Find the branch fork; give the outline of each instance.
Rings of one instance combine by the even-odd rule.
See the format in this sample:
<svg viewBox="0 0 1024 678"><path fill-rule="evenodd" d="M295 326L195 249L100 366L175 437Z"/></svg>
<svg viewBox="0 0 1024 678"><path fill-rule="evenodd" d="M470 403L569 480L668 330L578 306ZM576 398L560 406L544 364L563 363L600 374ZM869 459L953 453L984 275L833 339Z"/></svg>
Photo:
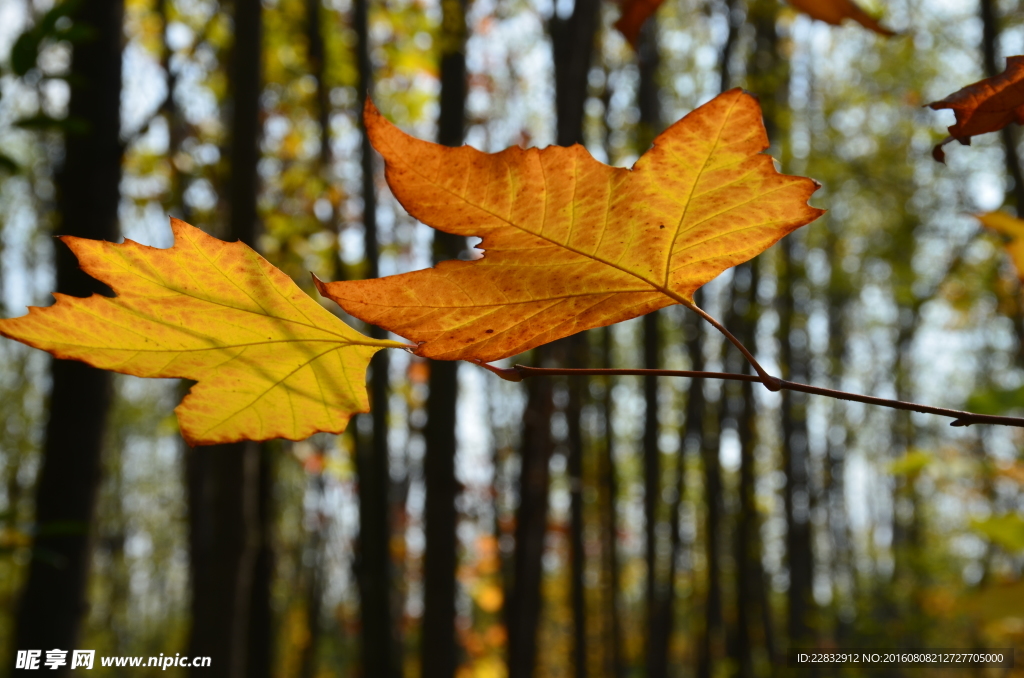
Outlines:
<svg viewBox="0 0 1024 678"><path fill-rule="evenodd" d="M511 368L501 368L476 360L472 362L508 381L519 382L530 376L653 376L714 379L760 383L773 392L788 390L896 409L930 414L952 418L951 427L964 427L976 424L989 424L1024 428L1024 418L981 414L853 393L784 380L768 374L743 344L714 318L691 302L684 305L697 313L718 330L743 354L757 374L752 375L718 372L656 369L570 368L546 368L517 365Z"/></svg>

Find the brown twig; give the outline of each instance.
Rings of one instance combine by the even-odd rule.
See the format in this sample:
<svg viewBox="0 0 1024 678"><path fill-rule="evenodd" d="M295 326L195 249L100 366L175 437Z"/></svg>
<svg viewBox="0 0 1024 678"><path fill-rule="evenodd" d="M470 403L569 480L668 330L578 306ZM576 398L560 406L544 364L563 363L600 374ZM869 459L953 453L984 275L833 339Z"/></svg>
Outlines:
<svg viewBox="0 0 1024 678"><path fill-rule="evenodd" d="M770 391L776 392L780 390L782 380L767 373L750 352L734 335L712 316L692 302L683 301L683 305L695 312L725 336L743 355L760 377L759 381L765 385Z"/></svg>
<svg viewBox="0 0 1024 678"><path fill-rule="evenodd" d="M1024 428L1024 418L980 414L852 393L769 377L777 383L778 389L794 391L891 408L948 417L954 419L950 426L968 426L974 424L992 424ZM500 368L477 361L477 364L509 381L520 381L529 376L639 376L650 375L672 377L704 378L765 383L761 376L730 373L695 371L651 369L574 369L544 368L516 365L512 368Z"/></svg>

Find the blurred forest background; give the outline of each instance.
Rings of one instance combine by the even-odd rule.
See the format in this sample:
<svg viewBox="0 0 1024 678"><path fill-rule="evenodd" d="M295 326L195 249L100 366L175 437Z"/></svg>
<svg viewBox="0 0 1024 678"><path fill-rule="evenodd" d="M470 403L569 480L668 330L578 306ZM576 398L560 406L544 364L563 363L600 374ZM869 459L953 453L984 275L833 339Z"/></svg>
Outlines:
<svg viewBox="0 0 1024 678"><path fill-rule="evenodd" d="M1024 645L1024 437L1019 430L985 426L955 429L937 418L720 382L661 378L538 378L511 385L470 364L431 363L398 351L379 353L369 375L373 409L341 436L187 449L171 414L186 385L103 374L3 339L0 343L0 667L12 668L15 649L94 649L101 655L210 655L214 663L196 676L627 677L788 675L786 648L1011 647ZM84 296L94 291L54 233L170 246L169 213L220 237L251 244L313 294L309 271L326 280L366 278L417 269L446 258L478 256L471 244L415 223L392 199L361 129L360 110L367 90L387 117L418 137L494 151L510 146L584 143L597 159L628 167L662 128L724 89L741 85L760 97L775 156L786 172L811 176L824 185L812 201L830 212L704 288L698 301L742 338L775 375L848 390L997 414L1024 409L1024 302L1016 274L996 236L983 232L971 212L1024 209L1024 184L1015 130L947 149L948 166L929 155L953 117L921 106L1003 68L1004 56L1024 53L1024 20L1017 0L900 0L866 6L902 34L888 39L856 25L829 27L775 0L668 0L644 27L636 52L613 27L620 7L595 0L6 0L0 4L0 313L9 318L50 302L53 289ZM744 370L742 358L693 314L677 308L571 338L519 358L525 364ZM97 669L98 675L157 675L157 669Z"/></svg>

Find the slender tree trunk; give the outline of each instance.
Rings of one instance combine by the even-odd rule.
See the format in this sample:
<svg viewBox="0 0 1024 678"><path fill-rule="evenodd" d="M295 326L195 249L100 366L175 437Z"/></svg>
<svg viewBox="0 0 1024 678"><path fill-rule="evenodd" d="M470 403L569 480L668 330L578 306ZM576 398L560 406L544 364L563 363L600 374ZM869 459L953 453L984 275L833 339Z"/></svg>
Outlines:
<svg viewBox="0 0 1024 678"><path fill-rule="evenodd" d="M647 670L649 678L665 678L667 669L667 640L660 642L665 630L660 628L657 545L658 500L660 493L659 411L658 378L653 376L645 376L644 384L645 414L643 440L645 537L647 574L646 588L647 640ZM642 27L638 47L638 58L640 74L638 97L640 120L638 152L644 152L662 128L656 77L660 59L657 41L657 26L653 15ZM652 312L643 317L644 353L644 368L657 369L660 365L659 312Z"/></svg>
<svg viewBox="0 0 1024 678"><path fill-rule="evenodd" d="M718 408L722 405L721 401L706 401L700 420L702 426L701 453L704 471L705 491L705 548L708 578L705 611L705 626L702 651L701 676L714 675L716 660L723 657L726 649L722 593L722 533L724 525L724 492L720 461L720 437Z"/></svg>
<svg viewBox="0 0 1024 678"><path fill-rule="evenodd" d="M300 678L313 678L317 675L318 661L317 650L322 630L321 616L322 610L321 599L324 592L324 583L326 578L324 536L327 520L324 509L326 499L324 477L322 471L318 471L310 481L310 490L315 502L314 522L309 531L304 551L303 565L306 600L306 624L309 637L301 653L299 672ZM321 459L320 467L322 468L323 451L318 449L316 453Z"/></svg>
<svg viewBox="0 0 1024 678"><path fill-rule="evenodd" d="M161 51L160 58L161 68L166 75L167 96L161 104L160 113L164 116L168 129L168 147L166 155L169 166L169 185L164 204L169 213L178 216L191 224L191 216L183 198L184 187L181 174L175 162L185 136L185 122L180 114L174 97L177 83L177 76L171 66L172 49L168 43L168 27L170 23L170 15L169 0L158 0L156 10L161 19Z"/></svg>
<svg viewBox="0 0 1024 678"><path fill-rule="evenodd" d="M787 559L789 571L788 610L788 631L791 647L803 647L811 639L809 618L813 603L811 592L813 566L810 529L811 493L809 482L809 461L806 424L805 397L787 392L782 396L782 419L783 459L786 482L784 497L787 525ZM805 341L795 342L796 334L806 331L798 323L794 306L794 284L798 279L791 240L786 239L780 244L779 307L780 365L783 378L800 381L806 377L805 358L802 350L794 350L794 345L806 345Z"/></svg>
<svg viewBox="0 0 1024 678"><path fill-rule="evenodd" d="M53 360L51 364L52 385L41 467L35 495L36 535L16 620L16 648L25 649L76 648L82 616L86 610L86 584L90 561L89 534L94 512L107 417L111 401L110 374L75 361ZM74 76L68 115L89 125L88 134L66 133L64 165L57 176L61 234L115 242L118 236L119 185L121 176L120 111L123 2L119 0L97 0L81 5L74 21L95 31L92 41L78 43L73 50L71 70ZM59 243L56 248L56 288L60 293L82 297L110 291L81 271L69 249Z"/></svg>
<svg viewBox="0 0 1024 678"><path fill-rule="evenodd" d="M581 420L583 395L586 384L586 377L569 377L569 398L565 413L568 424L568 449L567 469L569 477L570 499L571 601L574 639L573 648L573 664L576 678L585 678L588 672L587 659L587 634L584 574L586 555L584 550L583 461L584 452ZM584 334L577 334L568 339L569 354L568 367L580 368L589 366L587 341Z"/></svg>
<svg viewBox="0 0 1024 678"><path fill-rule="evenodd" d="M189 644L190 655L212 657L211 667L192 671L198 674L242 678L270 675L271 622L270 601L272 554L270 543L270 496L272 483L269 451L261 443L245 442L190 449L186 454L189 500L193 624ZM259 142L260 135L259 104L262 82L262 14L260 0L234 0L234 40L229 63L229 170L226 205L228 214L227 239L236 239L255 247L258 221L257 209Z"/></svg>
<svg viewBox="0 0 1024 678"><path fill-rule="evenodd" d="M388 433L388 354L380 350L371 361L370 393L371 413L359 418L371 418L370 436L357 429L356 464L359 481L360 524L356 571L360 595L360 610L362 626L362 664L364 678L389 678L398 675L397 641L392 622L390 538L389 501L390 480L387 437ZM361 149L364 243L368 279L379 277L374 157L365 127L361 127ZM353 7L353 22L355 31L360 95L370 96L373 85L368 28L369 0L355 0ZM376 338L384 338L387 332L372 326L369 333Z"/></svg>
<svg viewBox="0 0 1024 678"><path fill-rule="evenodd" d="M741 383L739 387L740 395L731 414L736 426L741 452L739 475L739 513L735 538L738 600L736 636L737 659L741 678L751 678L755 675L753 649L758 641L762 642L772 657L771 630L766 620L768 616L762 607L766 598L759 537L760 523L755 502L755 467L754 448L756 440L756 411L752 383ZM736 335L745 345L752 346L755 340L756 323L760 312L757 302L756 290L759 283L759 271L755 262L749 262L736 268L733 280L733 299L730 312L730 321ZM730 371L749 371L749 365L734 353Z"/></svg>
<svg viewBox="0 0 1024 678"><path fill-rule="evenodd" d="M667 577L663 596L659 599L655 627L658 632L651 639L655 661L652 675L667 675L671 664L669 655L674 628L676 605L676 581L678 570L678 563L682 553L681 524L681 514L686 484L686 442L684 434L679 446L676 463L676 482L674 496L669 508L670 541ZM688 416L700 417L688 403L687 422L691 421ZM701 320L694 315L688 319L694 325ZM699 398L696 407L703 407Z"/></svg>
<svg viewBox="0 0 1024 678"><path fill-rule="evenodd" d="M303 560L303 578L306 591L306 623L308 638L301 654L299 672L300 678L312 678L316 675L318 667L317 649L322 631L322 609L321 600L324 591L325 571L324 534L327 520L323 508L325 497L325 485L322 471L317 471L314 477L310 479L308 492L312 495L315 502L315 518L307 536ZM330 184L330 173L333 156L331 145L330 115L331 111L328 87L325 77L326 69L326 53L322 22L323 7L321 0L306 0L306 28L309 69L316 82L316 109L320 138L317 175L326 187ZM338 228L337 208L332 200L329 226L334 229ZM315 453L322 458L324 452L318 448Z"/></svg>
<svg viewBox="0 0 1024 678"><path fill-rule="evenodd" d="M712 621L717 614L717 578L711 579L712 557L708 552L707 567L709 574L705 604L705 623L700 636L697 640L696 659L696 675L700 678L708 678L712 675L713 663L712 637L716 629ZM703 450L705 446L704 439L705 431L704 420L707 405L703 388L703 380L694 379L689 383L685 419L685 432L680 446ZM703 370L705 364L702 350L704 335L702 323L696 315L691 313L685 316L686 349L690 359L691 369L697 371ZM711 496L705 480L705 502L710 504ZM695 301L700 305L703 294L699 289L695 295ZM706 540L709 549L713 540L713 536L707 535Z"/></svg>
<svg viewBox="0 0 1024 678"><path fill-rule="evenodd" d="M625 671L622 654L621 604L619 594L621 576L619 567L617 505L618 487L616 466L614 459L615 440L612 422L614 414L612 392L614 382L609 377L606 381L602 406L604 413L604 442L602 475L604 482L603 549L608 586L606 593L606 609L609 673L614 678L623 678ZM603 368L613 367L611 331L606 327L601 329Z"/></svg>
<svg viewBox="0 0 1024 678"><path fill-rule="evenodd" d="M421 670L423 678L453 678L457 665L457 645L455 632L457 547L456 531L457 517L455 504L458 488L455 474L457 383L457 362L431 361L427 412L425 466L426 500L425 504L424 605L421 647ZM465 0L442 0L440 116L438 126L438 142L447 146L459 146L463 143L466 90L465 42L466 36ZM434 263L456 258L465 245L464 238L439 231L434 231Z"/></svg>
<svg viewBox="0 0 1024 678"><path fill-rule="evenodd" d="M853 589L856 583L852 536L846 508L846 438L839 440L830 431L826 448L826 499L828 511L828 522L832 545L831 575L834 583L846 580ZM839 389L842 384L843 366L845 362L845 334L844 320L850 301L850 286L841 267L833 265L827 290L828 326L828 359L829 377L833 388ZM835 623L836 643L841 647L847 645L852 635L852 626L845 615L838 614ZM842 407L838 402L834 404L832 427L840 426L848 436L850 430ZM843 605L856 597L855 589L850 591L850 599L844 600L839 597L839 585L834 596L833 607L838 613ZM835 252L837 238L830 228L825 245L826 251Z"/></svg>
<svg viewBox="0 0 1024 678"><path fill-rule="evenodd" d="M808 618L813 602L811 595L813 564L810 527L811 496L808 484L808 452L804 395L787 392L782 398L783 469L786 475L784 498L787 526L787 560L790 578L788 597L788 626L790 647L806 641L810 630ZM755 29L754 47L748 65L747 85L760 98L769 139L777 144L788 114L789 69L787 61L780 56L780 39L776 25L778 6L764 0L754 0L748 7L748 16ZM795 331L805 333L799 310L794 308L793 286L800 277L795 270L793 238L785 238L779 245L780 270L778 275L777 298L779 316L780 368L784 379L800 379L805 376L807 362L804 350L794 351L792 340ZM764 602L765 632L771 633L770 611Z"/></svg>
<svg viewBox="0 0 1024 678"><path fill-rule="evenodd" d="M583 142L583 129L584 106L587 94L588 78L596 31L599 5L596 0L577 0L572 15L567 19L554 17L550 20L549 31L551 35L555 68L557 124L557 145L565 146Z"/></svg>
<svg viewBox="0 0 1024 678"><path fill-rule="evenodd" d="M548 504L549 459L553 448L550 420L554 410L551 380L542 378L527 381L528 396L522 438L519 501L516 518L511 595L507 605L508 651L509 678L529 678L533 675L536 659L537 641L536 634L540 616L541 603L542 563ZM549 347L539 347L534 353L536 364L545 365Z"/></svg>
<svg viewBox="0 0 1024 678"><path fill-rule="evenodd" d="M550 380L539 379L529 385L522 440L519 508L517 514L512 594L507 609L509 678L526 678L532 675L536 660L536 636L541 607L542 560L548 505L548 462L553 449L549 420L554 410ZM587 89L587 79L597 21L598 2L594 0L578 0L569 19L552 18L549 25L555 66L557 124L557 143L563 147L582 141L583 110ZM540 347L534 351L536 364L545 364L552 354L550 347Z"/></svg>

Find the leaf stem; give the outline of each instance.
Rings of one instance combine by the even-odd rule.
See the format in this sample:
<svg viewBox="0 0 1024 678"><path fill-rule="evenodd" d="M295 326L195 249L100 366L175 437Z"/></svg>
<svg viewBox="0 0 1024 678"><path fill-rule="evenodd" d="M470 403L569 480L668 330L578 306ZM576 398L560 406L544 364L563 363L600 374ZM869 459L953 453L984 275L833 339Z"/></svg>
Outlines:
<svg viewBox="0 0 1024 678"><path fill-rule="evenodd" d="M787 390L880 406L892 409L905 410L953 418L951 426L960 427L975 424L991 424L1024 428L1024 418L981 414L853 393L778 379L771 376L776 382L779 390ZM655 369L608 369L604 368L582 369L542 368L519 365L509 368L500 368L480 362L475 363L509 381L520 381L529 376L640 376L649 375L671 377L704 378L764 383L763 377L759 376L730 373Z"/></svg>
<svg viewBox="0 0 1024 678"><path fill-rule="evenodd" d="M683 300L683 305L695 312L724 335L744 356L760 377L757 381L761 382L769 390L775 392L780 391L782 380L767 373L750 352L731 332L712 316L692 302Z"/></svg>

